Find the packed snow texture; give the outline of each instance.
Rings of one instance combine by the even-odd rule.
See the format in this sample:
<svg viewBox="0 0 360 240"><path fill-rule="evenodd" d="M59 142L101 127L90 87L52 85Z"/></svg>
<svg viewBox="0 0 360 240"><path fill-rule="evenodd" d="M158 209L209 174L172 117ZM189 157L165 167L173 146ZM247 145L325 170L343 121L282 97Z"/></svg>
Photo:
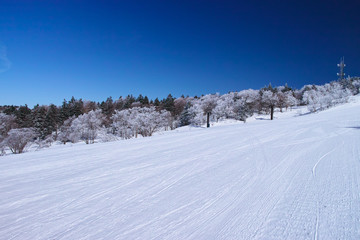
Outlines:
<svg viewBox="0 0 360 240"><path fill-rule="evenodd" d="M79 144L52 147L44 150L0 157L0 239L185 239L360 239L360 101L356 96L350 103L315 114L277 114L274 121L263 119L206 128L192 128L186 127L151 137L91 145Z"/></svg>

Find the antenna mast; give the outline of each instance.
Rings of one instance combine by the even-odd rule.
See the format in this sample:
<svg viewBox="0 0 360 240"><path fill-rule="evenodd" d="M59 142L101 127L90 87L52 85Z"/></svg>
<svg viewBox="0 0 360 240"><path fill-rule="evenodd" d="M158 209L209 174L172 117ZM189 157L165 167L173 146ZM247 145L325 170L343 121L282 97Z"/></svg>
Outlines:
<svg viewBox="0 0 360 240"><path fill-rule="evenodd" d="M336 74L339 76L339 80L345 79L344 78L345 74L344 71L344 67L346 66L344 62L344 57L340 58L340 63L336 65L340 68L340 72Z"/></svg>

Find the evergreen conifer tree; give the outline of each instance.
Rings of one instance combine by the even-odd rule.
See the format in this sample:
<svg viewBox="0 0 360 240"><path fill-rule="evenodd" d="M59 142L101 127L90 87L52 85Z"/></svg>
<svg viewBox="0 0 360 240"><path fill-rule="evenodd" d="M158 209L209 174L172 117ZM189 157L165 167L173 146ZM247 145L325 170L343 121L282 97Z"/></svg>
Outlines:
<svg viewBox="0 0 360 240"><path fill-rule="evenodd" d="M154 106L159 107L160 106L160 102L158 98L157 97L154 101Z"/></svg>
<svg viewBox="0 0 360 240"><path fill-rule="evenodd" d="M16 118L16 122L19 128L28 128L33 126L32 119L32 113L31 109L29 109L27 105L23 106L20 106L15 113Z"/></svg>
<svg viewBox="0 0 360 240"><path fill-rule="evenodd" d="M41 139L45 139L45 138L49 133L48 124L50 123L46 121L46 117L47 111L45 107L46 106L40 106L38 105L34 107L33 112L33 125L37 134Z"/></svg>
<svg viewBox="0 0 360 240"><path fill-rule="evenodd" d="M167 110L168 111L173 115L175 110L175 107L174 102L175 98L173 98L171 94L169 94L166 99L163 100L163 109Z"/></svg>
<svg viewBox="0 0 360 240"><path fill-rule="evenodd" d="M51 104L48 109L47 113L46 114L45 120L47 123L47 127L46 134L49 135L53 133L54 133L54 140L57 140L58 132L61 122L60 116L60 112L58 108L53 104Z"/></svg>
<svg viewBox="0 0 360 240"><path fill-rule="evenodd" d="M186 126L190 124L191 122L191 115L189 111L189 109L191 106L190 102L187 102L185 106L183 111L181 113L179 117L179 124L180 128L182 126Z"/></svg>

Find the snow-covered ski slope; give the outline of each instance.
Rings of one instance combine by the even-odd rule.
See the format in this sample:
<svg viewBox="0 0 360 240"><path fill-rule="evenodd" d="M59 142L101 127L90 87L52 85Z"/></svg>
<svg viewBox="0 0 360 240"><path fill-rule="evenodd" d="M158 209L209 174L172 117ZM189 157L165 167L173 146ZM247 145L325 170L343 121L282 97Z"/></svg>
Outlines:
<svg viewBox="0 0 360 240"><path fill-rule="evenodd" d="M0 158L0 239L153 239L356 239L360 238L360 102L357 96L352 102L320 113L278 118L273 121L263 120L207 128L193 128L189 130L168 132L154 137L90 145L76 144L17 155L10 155Z"/></svg>

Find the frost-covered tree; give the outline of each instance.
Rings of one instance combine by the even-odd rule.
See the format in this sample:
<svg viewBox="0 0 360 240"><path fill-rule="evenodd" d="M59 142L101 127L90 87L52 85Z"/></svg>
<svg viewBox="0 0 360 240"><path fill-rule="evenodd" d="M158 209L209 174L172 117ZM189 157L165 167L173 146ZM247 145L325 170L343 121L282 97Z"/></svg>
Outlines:
<svg viewBox="0 0 360 240"><path fill-rule="evenodd" d="M298 105L299 103L298 99L296 98L294 93L292 91L288 91L286 92L285 93L285 100L284 105L286 109L287 111L287 109Z"/></svg>
<svg viewBox="0 0 360 240"><path fill-rule="evenodd" d="M74 143L80 140L80 133L76 131L75 130L72 126L72 123L76 117L74 116L73 116L64 121L63 125L61 126L59 135L58 136L58 140L65 144L68 142L70 142Z"/></svg>
<svg viewBox="0 0 360 240"><path fill-rule="evenodd" d="M235 118L234 108L235 100L235 93L230 93L220 96L217 100L216 105L212 111L212 113L216 119L217 122L220 119L224 119Z"/></svg>
<svg viewBox="0 0 360 240"><path fill-rule="evenodd" d="M142 135L143 137L152 136L153 133L163 128L169 127L169 122L171 118L171 115L167 110L157 111L155 107L134 107L134 108L122 110L123 111L116 111L112 118L113 123L112 125L117 135L124 139L130 138L134 136L137 137L138 134Z"/></svg>
<svg viewBox="0 0 360 240"><path fill-rule="evenodd" d="M280 107L280 112L282 112L284 107L286 110L290 107L296 106L298 103L297 99L294 96L293 92L289 90L288 91L284 91L284 89L286 89L288 88L281 86L283 87L279 87L277 92L274 94L276 94L278 99L277 106L279 109ZM279 90L282 89L283 89L283 90Z"/></svg>
<svg viewBox="0 0 360 240"><path fill-rule="evenodd" d="M264 106L266 109L270 109L270 119L273 120L274 109L277 104L278 104L279 100L279 99L277 95L274 91L268 90L264 90L262 93L261 100L263 108Z"/></svg>
<svg viewBox="0 0 360 240"><path fill-rule="evenodd" d="M15 122L16 120L15 116L11 115L7 115L3 113L0 113L0 136L6 137L8 132L13 128L15 128L16 124Z"/></svg>
<svg viewBox="0 0 360 240"><path fill-rule="evenodd" d="M236 101L233 107L234 118L241 121L246 122L246 119L252 115L252 111L250 111L249 106L245 101Z"/></svg>
<svg viewBox="0 0 360 240"><path fill-rule="evenodd" d="M244 90L237 93L236 96L237 101L243 102L248 110L249 111L247 115L251 116L256 110L259 111L260 107L260 98L261 100L260 92L259 90L247 89L249 90Z"/></svg>
<svg viewBox="0 0 360 240"><path fill-rule="evenodd" d="M201 107L204 113L207 117L207 126L209 129L210 125L210 116L212 112L216 106L217 104L217 100L218 96L216 95L206 95L201 98Z"/></svg>
<svg viewBox="0 0 360 240"><path fill-rule="evenodd" d="M303 101L307 106L310 112L315 112L318 110L322 109L323 106L322 101L322 97L321 93L313 89L307 91L305 91L303 95Z"/></svg>
<svg viewBox="0 0 360 240"><path fill-rule="evenodd" d="M8 132L12 129L16 127L16 123L15 122L16 120L15 116L11 115L3 114L5 113L0 113L0 155L1 155L5 154L6 142L5 144L4 139L8 136Z"/></svg>
<svg viewBox="0 0 360 240"><path fill-rule="evenodd" d="M360 93L360 78L355 78L351 79L351 82L353 87L352 90L353 88L352 94L355 95Z"/></svg>
<svg viewBox="0 0 360 240"><path fill-rule="evenodd" d="M200 126L206 123L206 118L204 114L204 112L201 106L201 102L200 99L194 99L191 101L191 105L188 110L188 111L190 118L190 124L196 126Z"/></svg>
<svg viewBox="0 0 360 240"><path fill-rule="evenodd" d="M113 130L114 128L114 133L115 133L123 139L130 139L133 135L133 130L131 124L130 125L131 119L131 110L129 109L125 109L127 110L120 110L122 111L116 110L114 114L111 118L113 123L112 124Z"/></svg>
<svg viewBox="0 0 360 240"><path fill-rule="evenodd" d="M152 136L153 133L161 129L162 128L170 127L171 121L171 114L167 111L166 110L158 111L155 110L155 107L152 107L148 108L138 108L136 114L136 116L134 116L134 121L135 121L138 128L137 129L138 133L142 135L143 137Z"/></svg>
<svg viewBox="0 0 360 240"><path fill-rule="evenodd" d="M71 129L76 132L80 134L80 139L84 140L86 144L90 144L94 143L95 140L100 129L105 119L105 118L100 109L97 110L93 111L91 111L86 114L81 115L72 121L71 125Z"/></svg>
<svg viewBox="0 0 360 240"><path fill-rule="evenodd" d="M33 141L36 136L36 135L35 131L31 128L19 128L17 129L12 129L8 132L8 136L5 138L4 142L6 146L10 149L12 153L17 154L22 153L29 144Z"/></svg>
<svg viewBox="0 0 360 240"><path fill-rule="evenodd" d="M286 107L286 100L287 100L286 98L287 96L285 92L280 91L279 90L276 94L278 98L278 102L277 105L280 109L280 113L281 112L284 110L282 109Z"/></svg>
<svg viewBox="0 0 360 240"><path fill-rule="evenodd" d="M119 111L115 111L115 113L112 117L112 125L115 131L115 133L123 139L128 139L133 137L134 135L134 125L132 121L133 121L133 110L131 109L127 109Z"/></svg>
<svg viewBox="0 0 360 240"><path fill-rule="evenodd" d="M337 104L347 102L348 98L352 94L350 90L342 87L340 83L336 82L331 83L320 86L315 85L311 86L306 86L302 89L303 93L302 100L303 104L308 106L309 111L314 112L323 110L333 106Z"/></svg>
<svg viewBox="0 0 360 240"><path fill-rule="evenodd" d="M331 105L335 105L347 102L350 95L351 97L352 93L352 92L350 88L343 88L345 87L340 84L342 83L337 82L333 82L329 84L325 84L326 88L327 86L327 91L331 97L332 98Z"/></svg>

